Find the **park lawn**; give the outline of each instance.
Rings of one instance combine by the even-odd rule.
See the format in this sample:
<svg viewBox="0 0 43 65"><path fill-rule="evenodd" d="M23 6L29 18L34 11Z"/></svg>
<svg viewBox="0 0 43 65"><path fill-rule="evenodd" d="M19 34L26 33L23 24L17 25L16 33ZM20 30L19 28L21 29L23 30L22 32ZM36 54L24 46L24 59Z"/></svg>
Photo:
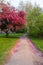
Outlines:
<svg viewBox="0 0 43 65"><path fill-rule="evenodd" d="M4 36L6 36L4 34L0 34L0 65L3 65L8 56L9 52L11 49L16 43L19 37L23 35L24 34L19 34L21 33L17 34L9 34L9 38L5 38Z"/></svg>
<svg viewBox="0 0 43 65"><path fill-rule="evenodd" d="M25 33L10 33L8 36L8 38L16 38L20 37ZM0 34L0 36L1 38L6 37L5 34Z"/></svg>
<svg viewBox="0 0 43 65"><path fill-rule="evenodd" d="M37 46L38 49L42 52L43 52L43 38L38 38L30 37L31 40L35 46Z"/></svg>

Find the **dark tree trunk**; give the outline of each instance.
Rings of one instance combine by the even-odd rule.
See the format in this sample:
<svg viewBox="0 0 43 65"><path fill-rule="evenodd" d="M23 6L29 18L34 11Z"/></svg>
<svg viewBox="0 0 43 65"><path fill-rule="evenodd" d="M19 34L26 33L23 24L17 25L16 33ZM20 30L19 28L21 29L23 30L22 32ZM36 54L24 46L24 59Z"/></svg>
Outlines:
<svg viewBox="0 0 43 65"><path fill-rule="evenodd" d="M6 38L8 38L8 34L10 33L6 32Z"/></svg>
<svg viewBox="0 0 43 65"><path fill-rule="evenodd" d="M8 28L5 32L6 34L6 38L8 38L8 33L9 35L8 30Z"/></svg>

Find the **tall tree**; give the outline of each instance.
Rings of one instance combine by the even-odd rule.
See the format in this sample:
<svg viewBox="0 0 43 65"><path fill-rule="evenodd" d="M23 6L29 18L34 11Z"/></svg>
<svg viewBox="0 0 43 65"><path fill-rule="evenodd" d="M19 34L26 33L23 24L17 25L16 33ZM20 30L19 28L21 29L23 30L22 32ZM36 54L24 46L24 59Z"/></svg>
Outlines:
<svg viewBox="0 0 43 65"><path fill-rule="evenodd" d="M9 29L11 32L15 31L20 28L21 29L24 27L25 23L25 12L23 11L18 11L17 13L14 7L11 7L5 4L4 4L0 7L2 8L2 12L0 12L0 29L6 33L6 36L8 36Z"/></svg>
<svg viewBox="0 0 43 65"><path fill-rule="evenodd" d="M40 7L37 6L36 8L36 6L34 7L33 8L29 14L28 13L27 21L30 34L31 35L36 36L40 36L41 35L42 37L43 33L42 30L43 32L42 27L43 29L43 18L42 20L43 16L43 13ZM40 32L41 32L41 33L40 34Z"/></svg>

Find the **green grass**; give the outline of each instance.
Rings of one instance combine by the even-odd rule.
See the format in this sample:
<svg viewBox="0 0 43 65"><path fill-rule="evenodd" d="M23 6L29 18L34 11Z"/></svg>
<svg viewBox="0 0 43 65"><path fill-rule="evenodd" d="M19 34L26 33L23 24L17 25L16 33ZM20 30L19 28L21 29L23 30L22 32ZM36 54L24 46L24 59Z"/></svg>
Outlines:
<svg viewBox="0 0 43 65"><path fill-rule="evenodd" d="M12 33L14 34L10 33L8 36L8 38L17 38L21 37L24 33ZM5 37L5 34L0 34L0 37Z"/></svg>
<svg viewBox="0 0 43 65"><path fill-rule="evenodd" d="M39 50L43 52L43 38L38 38L30 37L31 41L35 44L33 45L36 45Z"/></svg>
<svg viewBox="0 0 43 65"><path fill-rule="evenodd" d="M19 37L23 35L24 34L18 33L20 34L9 34L9 38L5 38L5 35L4 34L0 34L0 65L3 65L8 56L9 52L11 49L16 43Z"/></svg>

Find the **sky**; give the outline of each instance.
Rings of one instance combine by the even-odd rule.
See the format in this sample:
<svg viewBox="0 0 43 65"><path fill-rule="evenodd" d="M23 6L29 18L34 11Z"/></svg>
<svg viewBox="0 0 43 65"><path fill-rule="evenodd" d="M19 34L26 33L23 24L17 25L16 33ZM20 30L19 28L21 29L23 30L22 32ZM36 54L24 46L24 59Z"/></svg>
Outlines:
<svg viewBox="0 0 43 65"><path fill-rule="evenodd" d="M5 0L8 1L14 6L17 7L19 5L20 1L26 2L27 1L31 2L34 6L35 3L38 5L42 8L43 8L43 0Z"/></svg>

